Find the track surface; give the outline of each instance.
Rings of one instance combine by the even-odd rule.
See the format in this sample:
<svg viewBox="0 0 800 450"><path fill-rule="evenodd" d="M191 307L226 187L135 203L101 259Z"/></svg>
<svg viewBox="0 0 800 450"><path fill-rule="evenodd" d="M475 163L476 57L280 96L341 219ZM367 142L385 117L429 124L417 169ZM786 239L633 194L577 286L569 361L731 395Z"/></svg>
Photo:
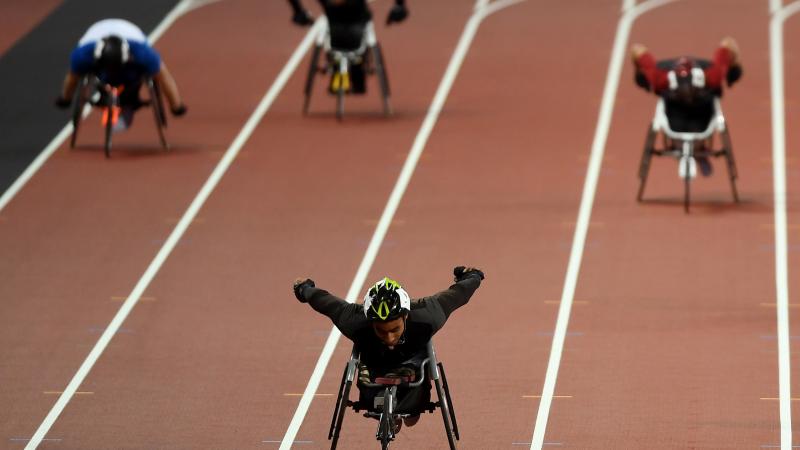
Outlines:
<svg viewBox="0 0 800 450"><path fill-rule="evenodd" d="M345 121L337 123L320 77L308 117L300 115L305 58L39 448L70 449L133 448L278 448L330 329L330 322L294 300L288 286L296 276L311 276L320 285L344 297L473 7L470 1L411 2L411 19L396 28L381 25L391 2L374 2L377 33L387 55L396 115L383 119L374 83L365 98L348 99ZM546 448L769 448L780 444L778 401L778 393L767 1L687 0L654 9L635 21L629 43L644 42L659 56L711 53L721 37L732 34L739 41L746 70L743 82L727 92L723 106L733 134L743 203L732 205L721 160L712 178L697 180L692 214L681 212L681 187L673 161L655 160L643 204L634 201L641 144L655 99L635 88L627 59L619 88L545 440ZM447 370L465 448L526 448L530 445L585 176L620 9L619 0L566 2L527 0L489 16L480 27L367 279L393 275L416 297L447 287L451 266L466 263L484 268L488 278L471 303L454 314L435 342ZM112 159L103 159L99 119L92 114L83 125L77 149L60 148L0 214L0 405L0 448L23 448L125 299L306 32L290 25L284 2L239 0L211 3L182 16L157 43L191 109L186 118L170 120L171 152L160 151L149 111L142 111L130 132L116 136ZM790 303L797 306L800 206L799 110L800 16L785 22ZM328 425L349 343L341 340L296 438L296 448L325 448ZM393 448L446 448L440 417L426 416L412 429L403 429ZM347 413L340 449L374 447L375 422ZM1 33L0 48L9 47L48 12L43 6ZM22 5L1 8L21 14Z"/></svg>

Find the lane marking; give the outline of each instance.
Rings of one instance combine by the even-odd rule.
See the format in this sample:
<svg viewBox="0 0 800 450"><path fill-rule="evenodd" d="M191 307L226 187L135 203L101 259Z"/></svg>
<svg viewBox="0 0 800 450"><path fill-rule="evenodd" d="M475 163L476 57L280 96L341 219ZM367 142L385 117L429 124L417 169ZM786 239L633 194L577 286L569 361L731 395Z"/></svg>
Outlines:
<svg viewBox="0 0 800 450"><path fill-rule="evenodd" d="M305 37L293 53L271 86L213 171L145 272L119 310L64 391L37 430L25 450L35 449L55 422L60 414L101 355L112 338L143 294L221 179L287 82L310 47L316 35L324 25L324 19L319 19L308 31Z"/></svg>
<svg viewBox="0 0 800 450"><path fill-rule="evenodd" d="M168 218L164 219L164 222L168 224L177 224L181 218L177 218L171 217L172 218ZM201 218L196 218L191 222L194 224L203 224L207 221L205 220L207 219L199 217Z"/></svg>
<svg viewBox="0 0 800 450"><path fill-rule="evenodd" d="M43 394L48 395L59 395L63 394L63 391L44 391ZM85 391L77 391L73 393L75 394L73 395L93 395L94 393L95 392Z"/></svg>
<svg viewBox="0 0 800 450"><path fill-rule="evenodd" d="M328 397L333 396L333 394L327 393L316 393L313 395L320 397ZM293 396L291 397L297 396L299 397L303 395L303 393L285 393L282 395L287 396Z"/></svg>
<svg viewBox="0 0 800 450"><path fill-rule="evenodd" d="M596 129L591 150L584 187L561 299L544 383L534 428L531 449L542 449L545 433L565 340L579 272L590 221L594 198L611 121L618 86L623 64L626 60L626 47L632 25L636 18L650 10L661 6L676 0L649 0L635 6L626 0L624 4L624 12L618 23L614 44L608 70Z"/></svg>
<svg viewBox="0 0 800 450"><path fill-rule="evenodd" d="M296 440L291 443L293 444L311 444L314 442L310 440ZM279 440L263 440L262 443L280 443L283 441Z"/></svg>
<svg viewBox="0 0 800 450"><path fill-rule="evenodd" d="M156 297L148 296L141 296L139 301L148 302L152 302L156 301ZM110 301L123 301L127 299L129 297L125 296L112 296Z"/></svg>
<svg viewBox="0 0 800 450"><path fill-rule="evenodd" d="M760 400L779 401L782 399L778 397L763 397L765 398L760 398ZM793 401L797 401L800 400L800 398L792 398L789 400Z"/></svg>
<svg viewBox="0 0 800 450"><path fill-rule="evenodd" d="M784 71L783 24L788 17L800 11L800 0L783 7L780 1L770 3L772 15L770 22L770 63L772 115L772 154L773 158L775 245L776 316L778 336L777 342L778 346L780 431L781 448L787 450L791 448L792 442L791 393L791 377L789 324L788 253L786 166Z"/></svg>
<svg viewBox="0 0 800 450"><path fill-rule="evenodd" d="M555 395L551 398L557 399L562 398L568 399L569 398L573 398L573 396L569 395ZM542 396L540 395L522 395L522 398L542 398Z"/></svg>
<svg viewBox="0 0 800 450"><path fill-rule="evenodd" d="M584 305L589 304L589 301L573 300L573 305ZM561 303L561 301L559 300L545 300L544 303L547 304L552 304L557 305Z"/></svg>
<svg viewBox="0 0 800 450"><path fill-rule="evenodd" d="M348 291L345 300L353 304L359 296L363 286L415 169L422 153L435 125L480 24L488 15L524 0L502 0L489 5L487 0L476 0L474 11L467 22L426 115L392 191L366 251ZM341 335L336 328L332 327L308 382L307 386L287 429L280 447L281 450L288 450L295 438L304 419Z"/></svg>
<svg viewBox="0 0 800 450"><path fill-rule="evenodd" d="M760 303L760 306L765 307L775 307L779 304L777 303ZM786 307L793 308L800 307L800 303L789 303L785 305Z"/></svg>

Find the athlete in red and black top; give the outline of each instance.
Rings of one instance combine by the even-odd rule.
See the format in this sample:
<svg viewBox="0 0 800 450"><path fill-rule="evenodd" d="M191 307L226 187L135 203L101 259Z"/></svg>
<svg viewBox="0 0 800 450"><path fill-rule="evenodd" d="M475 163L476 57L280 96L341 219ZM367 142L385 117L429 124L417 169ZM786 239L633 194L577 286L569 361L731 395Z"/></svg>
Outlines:
<svg viewBox="0 0 800 450"><path fill-rule="evenodd" d="M360 352L360 359L368 373L360 372L359 379L401 375L419 374L422 362L426 356L427 344L436 332L441 329L453 311L466 304L480 285L484 277L483 272L477 269L460 266L454 269L455 283L445 290L430 296L413 301L398 283L388 278L379 281L369 289L362 304L352 304L316 287L311 279L297 279L293 287L296 298L329 318L344 336L353 341ZM430 384L429 380L418 387L398 389L398 399L397 412L411 415L405 421L406 425L413 425L430 400ZM361 406L366 409L372 409L374 396L381 390L359 386Z"/></svg>
<svg viewBox="0 0 800 450"><path fill-rule="evenodd" d="M737 44L731 37L725 37L711 59L707 60L686 56L658 61L648 49L640 44L632 45L631 56L635 69L635 80L637 85L660 96L664 99L666 114L671 128L676 131L685 132L701 132L707 129L714 114L714 97L722 97L723 81L732 86L741 76L742 72ZM710 175L712 171L711 164L707 157L695 157L704 176Z"/></svg>

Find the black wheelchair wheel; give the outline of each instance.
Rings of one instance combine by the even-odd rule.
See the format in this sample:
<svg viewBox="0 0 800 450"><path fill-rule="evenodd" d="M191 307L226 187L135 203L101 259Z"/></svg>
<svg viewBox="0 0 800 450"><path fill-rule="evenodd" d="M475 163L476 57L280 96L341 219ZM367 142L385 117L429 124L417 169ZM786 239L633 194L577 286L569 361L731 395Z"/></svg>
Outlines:
<svg viewBox="0 0 800 450"><path fill-rule="evenodd" d="M640 164L639 173L640 183L637 195L637 201L642 202L643 194L648 176L653 153L655 140L657 136L657 132L653 130L652 125L649 125Z"/></svg>
<svg viewBox="0 0 800 450"><path fill-rule="evenodd" d="M104 147L105 157L109 159L112 143L112 139L114 120L114 111L118 104L117 91L112 89L107 96L107 102L105 106L106 121L105 126L105 138Z"/></svg>
<svg viewBox="0 0 800 450"><path fill-rule="evenodd" d="M344 414L348 406L349 398L349 393L352 385L352 381L347 379L348 370L348 366L346 366L339 392L339 396L335 407L328 439L332 441L331 446L331 450L335 450L336 449L344 417Z"/></svg>
<svg viewBox="0 0 800 450"><path fill-rule="evenodd" d="M390 88L388 76L380 45L377 43L372 48L372 55L376 73L378 79L383 102L384 114L387 116L392 114L392 110L390 102Z"/></svg>
<svg viewBox="0 0 800 450"><path fill-rule="evenodd" d="M441 411L445 429L447 436L450 450L455 450L456 448L453 429L451 425L450 411L449 409L447 395L445 395L441 380L437 377L434 381L435 383L437 394L439 401L439 406Z"/></svg>
<svg viewBox="0 0 800 450"><path fill-rule="evenodd" d="M739 203L739 198L735 180L738 178L738 173L733 154L729 130L726 128L720 133L723 147L724 154L727 164L730 183L734 202Z"/></svg>
<svg viewBox="0 0 800 450"><path fill-rule="evenodd" d="M70 149L75 147L79 129L82 118L84 106L88 100L89 93L87 93L89 81L88 76L82 76L74 93L74 108L72 112L72 124L73 128L70 141Z"/></svg>
<svg viewBox="0 0 800 450"><path fill-rule="evenodd" d="M443 365L440 361L437 365L438 366L441 378L443 388L449 409L449 413L450 421L452 428L453 434L456 440L460 440L460 436L456 419L453 402L452 401Z"/></svg>
<svg viewBox="0 0 800 450"><path fill-rule="evenodd" d="M340 122L343 118L344 110L344 102L345 92L344 83L340 81L340 85L337 90L336 113L336 117Z"/></svg>
<svg viewBox="0 0 800 450"><path fill-rule="evenodd" d="M383 410L381 414L377 438L381 441L382 450L388 449L390 443L393 439L394 433L393 395L391 388L385 388L383 396Z"/></svg>
<svg viewBox="0 0 800 450"><path fill-rule="evenodd" d="M692 157L691 156L684 159L683 163L685 164L684 188L684 209L685 213L689 213L690 209L690 186L691 182L690 169L690 162Z"/></svg>
<svg viewBox="0 0 800 450"><path fill-rule="evenodd" d="M153 111L157 130L160 142L164 150L168 150L169 146L166 138L164 129L166 126L166 115L164 110L162 97L158 86L152 79L148 79L147 84L151 101L151 107Z"/></svg>
<svg viewBox="0 0 800 450"><path fill-rule="evenodd" d="M305 94L303 109L303 113L305 116L308 112L310 105L311 96L312 96L314 80L319 69L318 64L319 56L321 52L321 46L315 44L312 54L310 62L304 90L304 96Z"/></svg>

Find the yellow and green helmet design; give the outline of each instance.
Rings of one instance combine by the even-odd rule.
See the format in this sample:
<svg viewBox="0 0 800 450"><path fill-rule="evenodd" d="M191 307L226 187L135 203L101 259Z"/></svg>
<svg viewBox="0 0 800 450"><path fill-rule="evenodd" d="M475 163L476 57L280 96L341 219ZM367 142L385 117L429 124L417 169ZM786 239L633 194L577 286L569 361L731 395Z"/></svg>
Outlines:
<svg viewBox="0 0 800 450"><path fill-rule="evenodd" d="M393 320L410 311L410 297L397 281L384 277L383 279L375 283L367 292L364 298L364 312L367 318L374 321L386 321Z"/></svg>

